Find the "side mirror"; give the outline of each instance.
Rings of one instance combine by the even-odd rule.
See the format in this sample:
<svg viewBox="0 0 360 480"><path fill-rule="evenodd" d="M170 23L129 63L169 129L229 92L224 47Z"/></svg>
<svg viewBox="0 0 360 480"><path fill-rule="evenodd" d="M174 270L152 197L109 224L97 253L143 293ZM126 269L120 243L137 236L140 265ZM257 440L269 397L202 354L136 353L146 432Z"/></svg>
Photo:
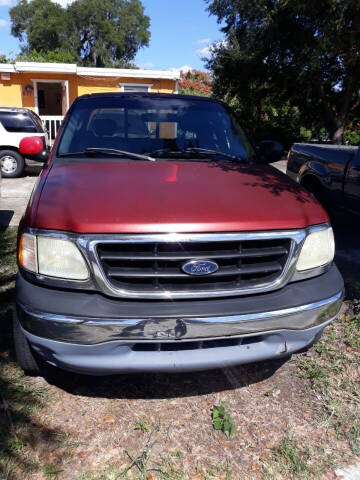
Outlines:
<svg viewBox="0 0 360 480"><path fill-rule="evenodd" d="M278 161L281 159L284 153L284 148L280 142L269 140L267 140L260 143L259 150L260 155L263 161L267 163L270 163Z"/></svg>
<svg viewBox="0 0 360 480"><path fill-rule="evenodd" d="M20 153L26 156L31 155L29 156L37 155L45 149L43 141L40 137L34 136L32 137L26 137L21 140L19 146Z"/></svg>

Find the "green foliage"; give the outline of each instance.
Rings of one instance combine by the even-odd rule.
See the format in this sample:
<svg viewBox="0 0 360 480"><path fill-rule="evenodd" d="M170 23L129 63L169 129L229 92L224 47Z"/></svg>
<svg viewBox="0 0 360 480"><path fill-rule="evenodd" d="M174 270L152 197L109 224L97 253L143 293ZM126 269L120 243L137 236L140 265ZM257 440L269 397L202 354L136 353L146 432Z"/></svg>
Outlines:
<svg viewBox="0 0 360 480"><path fill-rule="evenodd" d="M9 59L5 56L7 55L0 54L0 64L10 63Z"/></svg>
<svg viewBox="0 0 360 480"><path fill-rule="evenodd" d="M235 435L236 425L229 412L228 411L228 405L223 401L218 405L214 405L212 415L213 425L213 429L222 431L223 433L231 438Z"/></svg>
<svg viewBox="0 0 360 480"><path fill-rule="evenodd" d="M215 14L223 25L226 41L213 48L213 54L207 65L214 73L214 89L215 95L238 103L242 121L259 126L259 133L276 130L281 135L297 137L298 133L319 138L322 128L326 128L327 136L334 141L341 141L344 128L356 115L360 105L360 57L358 49L360 42L360 3L355 0L320 0L314 3L303 0L260 0L252 3L247 0L206 0L211 14ZM283 116L284 122L278 121Z"/></svg>
<svg viewBox="0 0 360 480"><path fill-rule="evenodd" d="M30 52L19 54L17 57L17 61L37 62L61 63L77 63L78 59L77 55L72 52L72 51L59 48L48 52L34 50Z"/></svg>
<svg viewBox="0 0 360 480"><path fill-rule="evenodd" d="M148 45L150 37L149 28L150 22L149 17L144 14L144 9L140 0L76 0L66 8L49 0L20 0L18 4L10 9L10 14L12 26L11 33L23 43L22 52L26 59L33 59L37 61L69 62L76 62L83 65L101 67L128 67L135 56L139 48Z"/></svg>
<svg viewBox="0 0 360 480"><path fill-rule="evenodd" d="M273 449L272 452L275 462L279 464L280 469L283 473L292 474L296 475L296 478L303 477L304 474L308 472L307 457L306 452L301 452L296 441L291 438L284 438L281 444Z"/></svg>
<svg viewBox="0 0 360 480"><path fill-rule="evenodd" d="M76 31L72 36L72 42L84 65L92 65L98 67L111 66L117 66L123 62L129 62L133 60L139 48L148 45L150 37L149 29L150 19L144 13L144 8L139 0L77 0L68 7L68 13L74 22Z"/></svg>
<svg viewBox="0 0 360 480"><path fill-rule="evenodd" d="M26 442L24 440L20 439L16 439L10 438L8 442L8 446L10 450L18 451L22 450L23 447L26 446Z"/></svg>
<svg viewBox="0 0 360 480"><path fill-rule="evenodd" d="M253 100L254 95L247 99L239 97L237 95L227 100L236 113L240 120L252 135L255 142L259 143L263 140L271 139L279 141L288 149L296 141L310 141L312 134L311 130L306 129L301 123L302 121L298 107L292 106L287 102L278 104L274 98L260 98Z"/></svg>
<svg viewBox="0 0 360 480"><path fill-rule="evenodd" d="M11 33L25 43L24 48L25 53L34 50L39 51L46 51L55 50L61 48L70 48L69 35L72 29L71 20L66 10L61 7L58 3L55 3L50 0L34 0L30 1L24 0L20 0L17 5L10 9L11 25Z"/></svg>
<svg viewBox="0 0 360 480"><path fill-rule="evenodd" d="M134 426L134 430L139 430L143 433L145 433L149 431L150 429L148 425L145 420L140 420L136 422Z"/></svg>
<svg viewBox="0 0 360 480"><path fill-rule="evenodd" d="M354 122L349 125L349 127L345 130L344 135L344 142L349 144L352 145L360 145L360 122Z"/></svg>

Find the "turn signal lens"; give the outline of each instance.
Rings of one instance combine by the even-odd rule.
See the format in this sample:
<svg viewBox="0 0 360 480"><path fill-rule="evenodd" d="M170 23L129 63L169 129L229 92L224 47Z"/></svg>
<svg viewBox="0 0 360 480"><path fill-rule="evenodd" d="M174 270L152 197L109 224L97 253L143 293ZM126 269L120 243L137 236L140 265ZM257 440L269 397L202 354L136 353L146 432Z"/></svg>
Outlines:
<svg viewBox="0 0 360 480"><path fill-rule="evenodd" d="M335 250L335 242L332 227L310 233L306 238L299 256L296 269L300 271L306 270L318 267L329 263L333 261Z"/></svg>
<svg viewBox="0 0 360 480"><path fill-rule="evenodd" d="M32 272L37 272L37 265L36 242L36 236L29 234L25 233L21 235L18 248L18 262L21 267Z"/></svg>
<svg viewBox="0 0 360 480"><path fill-rule="evenodd" d="M66 279L77 280L85 280L89 278L89 272L85 261L76 244L70 241L58 238L38 236L38 268L39 274Z"/></svg>

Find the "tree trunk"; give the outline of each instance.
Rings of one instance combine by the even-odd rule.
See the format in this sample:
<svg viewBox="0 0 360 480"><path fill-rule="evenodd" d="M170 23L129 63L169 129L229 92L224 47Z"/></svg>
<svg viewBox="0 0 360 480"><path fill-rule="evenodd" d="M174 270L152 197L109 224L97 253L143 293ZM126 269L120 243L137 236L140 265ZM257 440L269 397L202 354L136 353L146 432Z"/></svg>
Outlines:
<svg viewBox="0 0 360 480"><path fill-rule="evenodd" d="M338 125L332 136L332 139L333 143L340 145L343 144L344 125L342 124L343 125Z"/></svg>

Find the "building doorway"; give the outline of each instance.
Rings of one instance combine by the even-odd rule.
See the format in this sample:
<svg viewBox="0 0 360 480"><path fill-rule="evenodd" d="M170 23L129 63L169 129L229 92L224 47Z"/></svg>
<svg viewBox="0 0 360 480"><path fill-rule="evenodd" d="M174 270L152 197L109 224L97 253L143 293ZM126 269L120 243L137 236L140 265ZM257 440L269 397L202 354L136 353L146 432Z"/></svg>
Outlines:
<svg viewBox="0 0 360 480"><path fill-rule="evenodd" d="M68 81L37 80L33 80L34 85L34 89L35 111L41 116L61 116L65 115L68 105Z"/></svg>
<svg viewBox="0 0 360 480"><path fill-rule="evenodd" d="M52 80L34 79L32 80L34 87L34 103L36 114L37 112L48 132L50 143L54 140L59 129L64 116L69 106L69 99L68 80Z"/></svg>
<svg viewBox="0 0 360 480"><path fill-rule="evenodd" d="M58 116L63 114L62 103L62 95L63 95L61 83L38 83L38 103L39 115L54 115Z"/></svg>

